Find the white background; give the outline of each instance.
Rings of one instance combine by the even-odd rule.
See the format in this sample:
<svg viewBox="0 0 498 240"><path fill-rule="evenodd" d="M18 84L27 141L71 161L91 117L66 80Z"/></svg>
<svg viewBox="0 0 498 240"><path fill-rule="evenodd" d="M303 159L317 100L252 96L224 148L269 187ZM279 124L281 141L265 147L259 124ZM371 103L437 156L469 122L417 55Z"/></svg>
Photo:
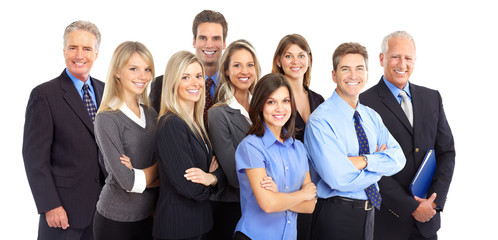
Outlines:
<svg viewBox="0 0 498 240"><path fill-rule="evenodd" d="M167 60L174 52L185 49L193 51L191 25L196 14L205 8L222 12L229 23L227 44L241 38L249 40L256 48L264 74L270 72L272 57L279 40L286 34L299 33L307 39L313 52L313 65L311 89L328 98L336 87L331 78L332 63L331 54L340 43L354 41L366 46L370 54L368 88L377 83L382 73L378 58L382 37L395 30L406 30L414 36L417 48L417 63L411 82L439 90L443 97L445 110L456 141L456 167L442 220L442 228L439 232L440 239L491 239L496 230L497 200L495 180L497 173L496 140L491 137L497 134L495 120L496 100L491 96L496 95L498 43L496 7L485 1L328 1L313 2L309 1L171 1L88 1L12 1L2 3L0 9L0 57L0 80L3 91L0 97L3 108L0 127L2 161L0 179L2 190L1 194L0 239L37 239L38 216L25 173L21 150L25 108L32 88L59 75L65 67L62 51L63 30L73 20L90 20L100 28L102 39L99 56L92 70L91 76L104 80L112 53L118 44L127 40L140 41L148 47L154 56L157 75L163 74Z"/></svg>

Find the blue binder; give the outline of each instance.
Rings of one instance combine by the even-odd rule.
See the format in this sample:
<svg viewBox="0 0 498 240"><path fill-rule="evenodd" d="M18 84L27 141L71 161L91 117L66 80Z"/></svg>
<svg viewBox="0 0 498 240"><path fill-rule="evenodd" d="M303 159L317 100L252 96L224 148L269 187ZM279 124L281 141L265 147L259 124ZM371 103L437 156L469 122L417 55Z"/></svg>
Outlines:
<svg viewBox="0 0 498 240"><path fill-rule="evenodd" d="M433 148L429 148L415 176L410 185L409 189L411 194L418 197L422 198L426 198L427 192L431 184L436 167L436 163L435 152Z"/></svg>

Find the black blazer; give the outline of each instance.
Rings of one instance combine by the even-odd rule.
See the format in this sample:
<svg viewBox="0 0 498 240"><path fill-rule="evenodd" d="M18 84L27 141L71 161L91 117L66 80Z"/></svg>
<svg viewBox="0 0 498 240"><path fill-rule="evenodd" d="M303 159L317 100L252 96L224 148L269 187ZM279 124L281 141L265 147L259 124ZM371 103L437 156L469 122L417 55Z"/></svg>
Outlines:
<svg viewBox="0 0 498 240"><path fill-rule="evenodd" d="M412 97L414 119L412 127L401 107L381 77L379 83L360 95L361 103L370 107L379 113L389 131L398 142L402 148L407 160L404 169L391 177L384 177L379 181L380 191L383 200L380 212L376 213L375 230L375 239L393 239L391 234L409 235L415 221L422 234L427 237L433 236L440 227L440 216L438 212L428 223L420 223L411 216L419 204L409 193L409 186L425 155L428 148L435 148L437 167L432 184L428 191L428 196L435 192L437 193L436 204L443 208L445 203L454 168L455 160L454 140L444 112L441 96L438 91L433 90L410 83L410 90Z"/></svg>
<svg viewBox="0 0 498 240"><path fill-rule="evenodd" d="M184 176L186 170L193 167L200 168L207 173L212 160L213 153L209 143L206 144L189 129L188 125L175 114L169 112L161 117L157 126L156 139L156 151L158 158L158 168L160 180L160 193L155 213L153 235L157 238L175 239L180 238L189 238L201 235L208 232L213 226L212 212L209 200L211 193L224 185L223 173L219 167L214 173L218 180L216 187L207 187L203 185L186 180ZM207 136L203 138L207 140Z"/></svg>
<svg viewBox="0 0 498 240"><path fill-rule="evenodd" d="M158 114L160 111L160 107L161 101L160 103L162 90L163 80L163 75L156 77L153 82L152 80L151 86L151 89L149 95L149 101L151 105L156 111Z"/></svg>
<svg viewBox="0 0 498 240"><path fill-rule="evenodd" d="M320 104L324 102L324 98L319 94L311 90L307 87L305 87L305 89L308 93L308 98L310 105L310 113L312 113ZM300 142L304 142L304 135L306 124L301 116L298 111L296 116L295 123L295 130L296 128L295 135L295 139L302 141Z"/></svg>
<svg viewBox="0 0 498 240"><path fill-rule="evenodd" d="M23 149L23 154L26 172L39 214L62 205L67 213L69 223L72 228L85 228L91 223L95 210L95 206L103 184L103 176L99 162L98 148L95 140L93 124L84 104L72 81L64 70L59 77L35 87L32 91L27 105L24 130ZM105 83L91 77L92 85L94 89L98 106L100 103Z"/></svg>

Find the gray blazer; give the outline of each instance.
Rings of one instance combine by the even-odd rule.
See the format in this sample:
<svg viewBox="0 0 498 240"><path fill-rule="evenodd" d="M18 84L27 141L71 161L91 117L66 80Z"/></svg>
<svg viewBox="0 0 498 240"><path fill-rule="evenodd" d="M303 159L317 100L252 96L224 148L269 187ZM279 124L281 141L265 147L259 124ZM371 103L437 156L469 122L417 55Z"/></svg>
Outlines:
<svg viewBox="0 0 498 240"><path fill-rule="evenodd" d="M239 186L235 164L235 151L238 145L247 134L250 127L250 124L238 109L233 109L226 105L214 107L208 111L208 134L213 146L214 151L220 165L228 180L228 183L223 190L218 192L211 200L225 202L239 202Z"/></svg>

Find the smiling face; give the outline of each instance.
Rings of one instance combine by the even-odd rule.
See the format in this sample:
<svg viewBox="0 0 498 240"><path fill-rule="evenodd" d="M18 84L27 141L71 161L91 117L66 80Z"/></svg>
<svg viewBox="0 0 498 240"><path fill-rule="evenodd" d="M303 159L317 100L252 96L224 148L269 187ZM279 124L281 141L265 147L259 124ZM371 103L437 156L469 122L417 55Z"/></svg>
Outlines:
<svg viewBox="0 0 498 240"><path fill-rule="evenodd" d="M66 38L66 45L63 50L66 66L68 70L71 74L77 78L82 81L87 81L89 74L94 62L97 58L98 54L96 47L97 40L95 35L87 31L81 30L77 30L69 33Z"/></svg>
<svg viewBox="0 0 498 240"><path fill-rule="evenodd" d="M332 73L333 80L337 85L336 91L339 96L348 103L351 107L356 108L358 100L358 96L368 80L368 76L364 59L362 55L358 54L347 54L342 56L337 67L337 71L333 70Z"/></svg>
<svg viewBox="0 0 498 240"><path fill-rule="evenodd" d="M145 61L138 53L134 53L129 59L127 63L123 67L116 75L123 87L124 94L127 96L134 96L142 94L147 87L152 78L151 69L149 65Z"/></svg>
<svg viewBox="0 0 498 240"><path fill-rule="evenodd" d="M200 100L201 95L204 90L204 78L201 65L197 62L189 64L183 73L181 77L180 83L178 87L178 98L179 102L183 105L193 105Z"/></svg>
<svg viewBox="0 0 498 240"><path fill-rule="evenodd" d="M296 44L293 44L288 47L286 51L284 51L280 58L277 59L277 65L281 66L284 72L286 77L291 80L302 80L307 70L308 70L309 58L308 54Z"/></svg>
<svg viewBox="0 0 498 240"><path fill-rule="evenodd" d="M223 38L223 29L222 24L218 23L205 22L198 25L197 32L197 37L193 40L193 45L196 50L196 56L200 59L204 66L214 66L218 64L219 59L222 55L222 51L226 48L225 40Z"/></svg>
<svg viewBox="0 0 498 240"><path fill-rule="evenodd" d="M384 75L387 81L388 81L397 87L403 89L406 85L413 71L415 63L416 57L415 46L413 42L409 39L393 37L388 42L388 48L385 54L381 53L379 57L381 65L384 69Z"/></svg>
<svg viewBox="0 0 498 240"><path fill-rule="evenodd" d="M256 75L256 69L254 59L252 55L248 50L245 49L235 50L230 59L228 69L226 70L226 74L232 83L235 88L235 91L247 91L254 82Z"/></svg>
<svg viewBox="0 0 498 240"><path fill-rule="evenodd" d="M263 108L263 115L264 121L268 127L273 133L277 139L280 138L280 133L282 128L291 116L292 112L291 100L289 91L284 85L273 92L268 98Z"/></svg>

